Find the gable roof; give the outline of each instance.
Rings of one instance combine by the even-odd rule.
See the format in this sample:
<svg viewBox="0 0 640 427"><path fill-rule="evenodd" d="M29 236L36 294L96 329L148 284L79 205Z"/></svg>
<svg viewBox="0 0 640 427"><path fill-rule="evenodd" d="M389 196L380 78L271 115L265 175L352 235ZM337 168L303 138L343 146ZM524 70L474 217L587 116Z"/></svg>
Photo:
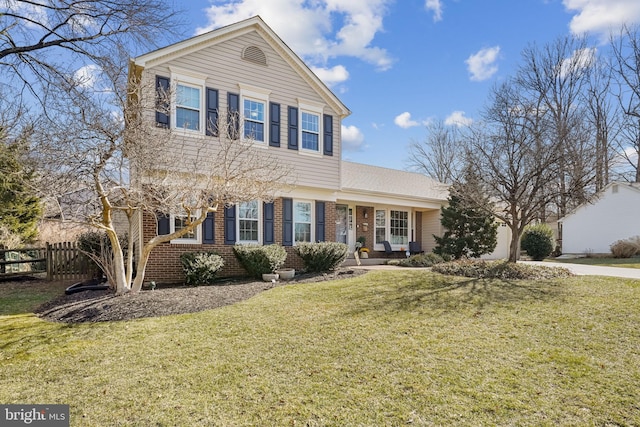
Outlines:
<svg viewBox="0 0 640 427"><path fill-rule="evenodd" d="M343 191L363 193L391 195L397 197L425 199L442 202L446 201L449 194L449 186L419 173L343 161L341 166L342 172L341 182Z"/></svg>
<svg viewBox="0 0 640 427"><path fill-rule="evenodd" d="M343 118L352 113L329 88L311 70L262 19L259 15L245 20L210 31L159 49L155 50L132 59L133 64L144 68L161 64L199 50L225 41L255 31L312 87L316 90L325 101Z"/></svg>
<svg viewBox="0 0 640 427"><path fill-rule="evenodd" d="M638 197L640 197L640 183L636 182L632 183L615 181L610 183L597 193L593 199L584 203L583 203L575 208L570 212L563 217L558 220L562 222L588 207L597 203L602 199L609 194L609 190L614 186L630 190L633 193L637 194Z"/></svg>

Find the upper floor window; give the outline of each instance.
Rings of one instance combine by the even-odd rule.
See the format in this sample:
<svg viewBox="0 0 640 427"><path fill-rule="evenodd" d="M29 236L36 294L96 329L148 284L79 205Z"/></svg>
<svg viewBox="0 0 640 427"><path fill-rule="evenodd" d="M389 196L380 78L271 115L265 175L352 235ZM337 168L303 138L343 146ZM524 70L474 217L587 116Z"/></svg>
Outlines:
<svg viewBox="0 0 640 427"><path fill-rule="evenodd" d="M319 125L320 119L319 115L303 111L301 123L302 123L302 148L305 149L315 151L319 151L319 135L320 129Z"/></svg>
<svg viewBox="0 0 640 427"><path fill-rule="evenodd" d="M294 243L312 242L312 203L304 201L294 201L293 206Z"/></svg>
<svg viewBox="0 0 640 427"><path fill-rule="evenodd" d="M192 132L204 133L205 113L205 85L206 75L187 70L174 67L170 67L171 73L171 85L174 92L172 99L172 127L176 129L181 129Z"/></svg>
<svg viewBox="0 0 640 427"><path fill-rule="evenodd" d="M259 243L259 220L260 214L259 203L256 199L255 201L246 202L238 204L238 237L240 242L248 242Z"/></svg>
<svg viewBox="0 0 640 427"><path fill-rule="evenodd" d="M304 153L317 154L322 154L323 114L324 105L319 103L298 98L299 120L299 131L300 151Z"/></svg>
<svg viewBox="0 0 640 427"><path fill-rule="evenodd" d="M244 111L243 115L244 123L244 138L249 139L253 139L254 141L263 142L265 141L265 103L256 100L245 98L244 101Z"/></svg>
<svg viewBox="0 0 640 427"><path fill-rule="evenodd" d="M176 86L176 127L196 131L200 131L201 92L201 88L179 83Z"/></svg>
<svg viewBox="0 0 640 427"><path fill-rule="evenodd" d="M263 143L267 142L269 137L268 110L270 90L244 84L239 84L242 110L242 117L243 139L247 140L251 140L257 143Z"/></svg>

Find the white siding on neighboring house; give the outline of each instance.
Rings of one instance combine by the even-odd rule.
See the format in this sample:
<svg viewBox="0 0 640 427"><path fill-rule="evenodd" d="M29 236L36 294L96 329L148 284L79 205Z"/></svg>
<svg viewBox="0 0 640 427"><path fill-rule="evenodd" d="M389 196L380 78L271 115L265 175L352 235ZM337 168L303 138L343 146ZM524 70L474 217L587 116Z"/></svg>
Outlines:
<svg viewBox="0 0 640 427"><path fill-rule="evenodd" d="M511 239L511 231L509 227L505 224L503 222L497 221L499 225L497 229L497 242L496 247L492 253L481 256L481 259L491 260L504 259L508 259Z"/></svg>
<svg viewBox="0 0 640 427"><path fill-rule="evenodd" d="M583 205L574 212L561 219L563 236L562 247L562 252L568 254L595 253L609 253L611 244L618 240L640 235L640 188L626 183L613 183L604 188L599 198L592 203Z"/></svg>

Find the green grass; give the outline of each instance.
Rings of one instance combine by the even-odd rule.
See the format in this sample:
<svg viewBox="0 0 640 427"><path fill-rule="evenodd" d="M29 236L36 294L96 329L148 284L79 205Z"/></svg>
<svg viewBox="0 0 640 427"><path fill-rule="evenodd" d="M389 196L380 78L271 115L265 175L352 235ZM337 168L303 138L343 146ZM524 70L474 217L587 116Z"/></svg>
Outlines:
<svg viewBox="0 0 640 427"><path fill-rule="evenodd" d="M562 259L547 259L547 261L566 263L602 266L632 268L640 269L640 257L624 258L616 258L592 257L590 258Z"/></svg>
<svg viewBox="0 0 640 427"><path fill-rule="evenodd" d="M0 317L0 403L70 403L72 426L192 426L196 425L251 426L307 425L311 426L446 425L591 426L640 425L640 281L595 277L577 277L549 282L482 280L448 277L421 271L376 272L344 281L291 285L274 288L240 304L195 314L88 325L65 325L44 322L29 314Z"/></svg>
<svg viewBox="0 0 640 427"><path fill-rule="evenodd" d="M31 313L41 304L63 293L65 288L71 283L52 282L16 281L14 282L0 281L0 316L18 314Z"/></svg>

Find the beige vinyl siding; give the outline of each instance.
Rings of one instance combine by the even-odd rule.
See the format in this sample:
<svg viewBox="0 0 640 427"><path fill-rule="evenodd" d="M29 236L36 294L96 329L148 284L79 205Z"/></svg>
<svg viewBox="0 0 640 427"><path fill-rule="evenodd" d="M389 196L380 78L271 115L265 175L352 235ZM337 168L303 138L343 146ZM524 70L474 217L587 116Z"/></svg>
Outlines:
<svg viewBox="0 0 640 427"><path fill-rule="evenodd" d="M422 212L422 250L426 252L432 252L436 245L433 235L442 236L442 229L440 217L440 210L433 210Z"/></svg>
<svg viewBox="0 0 640 427"><path fill-rule="evenodd" d="M219 90L219 108L221 112L227 111L227 93L241 93L238 84L254 86L271 91L268 101L280 104L281 111L280 124L280 147L268 147L269 153L276 153L285 162L293 166L297 177L297 185L336 190L340 187L341 134L341 119L313 88L256 31L238 37L188 54L156 67L151 67L146 70L149 79L155 79L155 75L171 76L170 66L206 75L206 86ZM307 155L297 151L288 149L288 106L298 107L298 98L308 101L325 104L324 113L333 115L333 156L315 155ZM256 46L263 50L266 56L268 65L264 66L241 58L243 50L248 46ZM321 131L320 138L321 153L323 136ZM269 126L269 118L267 114L265 126Z"/></svg>

